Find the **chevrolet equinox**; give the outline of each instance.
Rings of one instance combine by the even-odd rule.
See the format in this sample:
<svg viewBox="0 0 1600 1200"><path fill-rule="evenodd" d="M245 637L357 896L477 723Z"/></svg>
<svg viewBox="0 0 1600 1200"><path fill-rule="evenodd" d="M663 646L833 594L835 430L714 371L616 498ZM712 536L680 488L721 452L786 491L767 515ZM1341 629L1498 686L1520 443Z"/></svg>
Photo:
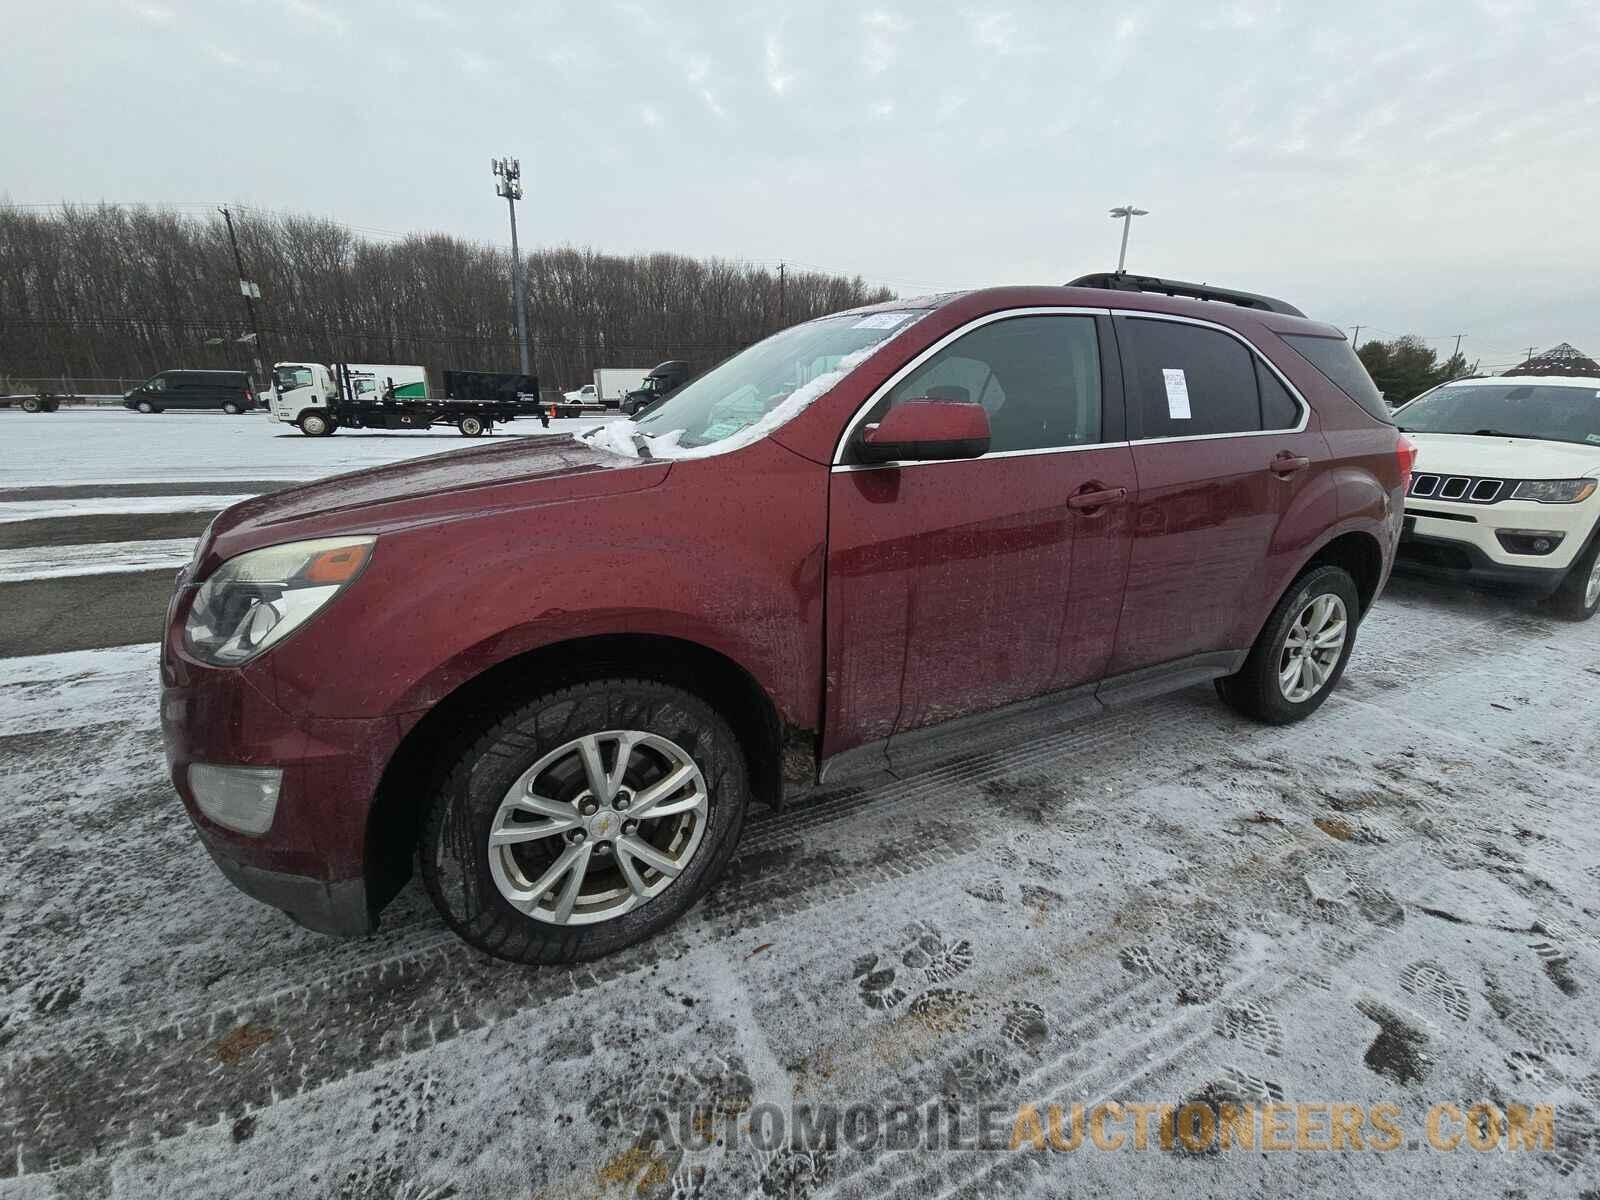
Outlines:
<svg viewBox="0 0 1600 1200"><path fill-rule="evenodd" d="M1122 274L1087 276L1066 287L1009 287L880 304L788 327L712 369L637 420L616 419L574 436L535 436L350 474L244 501L218 515L179 579L164 634L162 719L172 779L207 850L233 884L318 931L364 934L415 868L446 923L488 954L535 964L603 955L662 930L709 888L735 850L748 804L909 768L1005 735L1017 715L1084 722L1108 707L1207 681L1240 713L1277 724L1309 716L1339 682L1361 620L1386 582L1399 536L1414 452L1341 333L1270 297Z"/></svg>

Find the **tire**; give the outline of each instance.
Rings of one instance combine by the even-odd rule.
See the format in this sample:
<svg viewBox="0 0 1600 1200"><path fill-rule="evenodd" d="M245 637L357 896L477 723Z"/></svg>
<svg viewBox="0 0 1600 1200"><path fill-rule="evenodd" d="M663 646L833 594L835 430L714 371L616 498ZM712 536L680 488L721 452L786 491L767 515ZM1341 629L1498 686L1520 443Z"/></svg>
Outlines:
<svg viewBox="0 0 1600 1200"><path fill-rule="evenodd" d="M1335 565L1313 565L1296 578L1276 605L1239 672L1216 681L1217 693L1239 713L1271 725L1298 722L1317 710L1337 686L1352 651L1361 616L1359 594L1350 573ZM1297 675L1289 686L1282 679L1294 650L1288 644L1293 628L1309 623L1327 637L1333 627L1316 625L1322 612L1338 618L1342 609L1342 639L1335 655L1312 653L1308 674ZM1331 598L1316 614L1311 606ZM1316 683L1310 688L1308 678Z"/></svg>
<svg viewBox="0 0 1600 1200"><path fill-rule="evenodd" d="M649 937L673 922L707 890L726 865L739 838L750 791L745 756L727 720L697 696L659 681L611 677L553 690L513 707L457 758L426 817L419 843L420 873L429 896L448 925L463 939L492 956L525 964L571 963L606 955ZM581 739L595 735L601 769L609 775L620 749L614 737L622 731L653 739L630 750L627 779L642 798L650 783L687 761L700 772L668 795L676 806L702 800L697 810L646 821L623 840L615 832L626 813L603 803L587 818L575 806L590 802L593 779L582 764ZM536 785L563 820L591 825L575 847L573 829L490 849L490 833L547 824L545 816L521 818L506 807L512 793L523 795ZM574 873L555 876L542 894L531 891L558 859L572 853L587 867L565 923L558 912ZM671 877L621 849L647 838L657 855L676 846L681 871ZM513 905L502 888L521 884L523 908ZM631 864L639 889L626 880L623 862Z"/></svg>
<svg viewBox="0 0 1600 1200"><path fill-rule="evenodd" d="M39 397L26 397L21 402L21 406L24 411L30 413L37 413L43 411L43 403Z"/></svg>
<svg viewBox="0 0 1600 1200"><path fill-rule="evenodd" d="M1588 546L1572 565L1556 591L1550 598L1550 607L1554 613L1565 620L1579 622L1589 620L1600 607L1600 532L1590 537Z"/></svg>
<svg viewBox="0 0 1600 1200"><path fill-rule="evenodd" d="M330 436L335 426L331 419L323 414L315 412L308 412L301 415L297 423L303 434L313 437Z"/></svg>
<svg viewBox="0 0 1600 1200"><path fill-rule="evenodd" d="M239 415L241 411L238 405L228 402L223 405L223 412L228 415Z"/></svg>
<svg viewBox="0 0 1600 1200"><path fill-rule="evenodd" d="M464 416L456 423L461 436L472 437L478 436L485 430L482 420L475 416Z"/></svg>

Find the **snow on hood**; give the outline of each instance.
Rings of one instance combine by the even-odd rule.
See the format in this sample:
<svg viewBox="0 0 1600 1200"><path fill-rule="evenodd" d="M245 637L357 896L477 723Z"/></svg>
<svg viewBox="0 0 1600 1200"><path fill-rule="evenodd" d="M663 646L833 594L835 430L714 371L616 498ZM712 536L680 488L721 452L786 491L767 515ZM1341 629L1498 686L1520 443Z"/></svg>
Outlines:
<svg viewBox="0 0 1600 1200"><path fill-rule="evenodd" d="M875 342L841 359L835 369L818 376L788 395L784 400L752 424L722 439L700 446L679 447L678 442L685 430L680 429L649 437L645 440L652 459L696 459L725 454L753 444L792 420L841 381L857 366L885 343ZM630 457L640 457L640 451L635 436L637 423L627 418L579 431L572 436L586 445Z"/></svg>
<svg viewBox="0 0 1600 1200"><path fill-rule="evenodd" d="M1482 435L1411 432L1405 435L1418 447L1417 471L1432 473L1450 473L1479 477L1540 478L1571 478L1595 474L1600 468L1600 447L1537 439Z"/></svg>

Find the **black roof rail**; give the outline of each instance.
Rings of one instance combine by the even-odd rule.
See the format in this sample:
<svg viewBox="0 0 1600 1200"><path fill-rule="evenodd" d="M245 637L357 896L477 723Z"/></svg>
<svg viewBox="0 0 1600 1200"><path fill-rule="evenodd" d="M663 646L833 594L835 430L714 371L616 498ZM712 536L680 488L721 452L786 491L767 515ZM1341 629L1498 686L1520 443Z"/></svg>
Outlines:
<svg viewBox="0 0 1600 1200"><path fill-rule="evenodd" d="M1272 297L1204 284L1129 274L1124 272L1089 273L1071 281L1066 286L1152 293L1178 297L1221 302L1298 317L1306 316L1302 311L1284 301Z"/></svg>

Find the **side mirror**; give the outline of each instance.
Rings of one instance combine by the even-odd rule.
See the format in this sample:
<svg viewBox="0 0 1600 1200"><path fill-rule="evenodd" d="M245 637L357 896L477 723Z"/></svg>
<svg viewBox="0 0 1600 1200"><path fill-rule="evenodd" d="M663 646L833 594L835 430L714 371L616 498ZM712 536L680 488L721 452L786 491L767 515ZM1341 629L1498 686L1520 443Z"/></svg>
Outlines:
<svg viewBox="0 0 1600 1200"><path fill-rule="evenodd" d="M858 448L861 457L868 462L915 461L976 458L986 453L990 445L991 433L986 410L977 403L928 397L915 397L891 407L879 423L866 426Z"/></svg>

